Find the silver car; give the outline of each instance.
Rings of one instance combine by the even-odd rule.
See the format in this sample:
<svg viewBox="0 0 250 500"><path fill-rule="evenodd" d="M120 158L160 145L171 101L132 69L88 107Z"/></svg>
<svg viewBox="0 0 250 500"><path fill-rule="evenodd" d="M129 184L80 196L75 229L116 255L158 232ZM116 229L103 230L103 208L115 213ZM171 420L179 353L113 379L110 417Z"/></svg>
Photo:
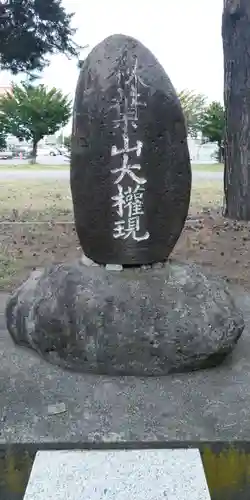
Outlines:
<svg viewBox="0 0 250 500"><path fill-rule="evenodd" d="M5 160L13 158L14 155L12 151L0 151L0 160Z"/></svg>

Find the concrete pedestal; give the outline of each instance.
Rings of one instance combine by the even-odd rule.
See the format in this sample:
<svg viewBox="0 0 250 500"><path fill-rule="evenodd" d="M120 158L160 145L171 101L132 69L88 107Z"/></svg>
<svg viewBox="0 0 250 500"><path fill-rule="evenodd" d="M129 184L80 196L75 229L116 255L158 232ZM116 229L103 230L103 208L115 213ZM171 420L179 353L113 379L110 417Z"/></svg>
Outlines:
<svg viewBox="0 0 250 500"><path fill-rule="evenodd" d="M37 453L31 473L24 500L135 500L210 500L210 497L199 451L195 449L185 450L172 450L167 450L85 451L42 451Z"/></svg>

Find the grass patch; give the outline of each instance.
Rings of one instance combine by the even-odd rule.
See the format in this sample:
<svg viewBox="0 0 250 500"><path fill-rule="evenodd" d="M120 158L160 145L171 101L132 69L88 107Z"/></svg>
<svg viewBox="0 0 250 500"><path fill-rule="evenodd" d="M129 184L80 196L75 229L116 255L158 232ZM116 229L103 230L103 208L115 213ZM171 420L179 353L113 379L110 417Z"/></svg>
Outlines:
<svg viewBox="0 0 250 500"><path fill-rule="evenodd" d="M72 202L69 182L66 180L30 180L24 179L12 181L6 179L1 181L0 214L0 220L19 221L52 221L56 219L63 220L72 220Z"/></svg>
<svg viewBox="0 0 250 500"><path fill-rule="evenodd" d="M191 196L190 210L194 212L199 211L203 208L207 207L216 208L222 206L223 198L223 183L220 181L203 181L201 182L193 183L192 191Z"/></svg>
<svg viewBox="0 0 250 500"><path fill-rule="evenodd" d="M194 171L198 171L215 172L223 172L224 167L223 164L219 164L192 164L192 170Z"/></svg>
<svg viewBox="0 0 250 500"><path fill-rule="evenodd" d="M66 162L60 165L43 165L39 163L32 165L28 163L21 164L14 164L16 163L11 164L7 163L8 164L0 163L0 170L30 170L34 171L45 170L69 170L70 166L69 163ZM192 172L223 172L223 167L222 163L217 163L215 164L208 164L200 165L192 164Z"/></svg>
<svg viewBox="0 0 250 500"><path fill-rule="evenodd" d="M69 163L66 162L63 164L58 165L54 164L40 164L38 163L33 165L28 163L20 164L15 164L13 161L13 164L5 163L0 163L0 169L6 170L10 169L11 170L65 170L69 170ZM195 171L218 172L223 172L223 168L224 168L223 164L192 164L192 170Z"/></svg>
<svg viewBox="0 0 250 500"><path fill-rule="evenodd" d="M54 262L60 262L77 258L81 255L81 248L74 228L72 202L69 182L65 180L21 180L11 181L6 179L1 181L0 214L0 291L10 291L25 279L33 268L47 266ZM200 181L193 184L190 208L190 213L196 214L206 207L217 207L222 205L223 187L222 182L214 181Z"/></svg>
<svg viewBox="0 0 250 500"><path fill-rule="evenodd" d="M15 283L15 278L19 273L22 266L22 262L17 260L13 257L8 256L0 250L0 290L7 290L10 288L10 284L14 281Z"/></svg>
<svg viewBox="0 0 250 500"><path fill-rule="evenodd" d="M1 181L0 214L0 220L17 221L52 221L57 220L62 221L72 221L73 217L71 192L68 180L43 180L25 179L11 181L6 179ZM221 203L223 196L223 185L221 181L211 181L201 181L193 182L191 198L191 210L199 210L203 206L217 206Z"/></svg>

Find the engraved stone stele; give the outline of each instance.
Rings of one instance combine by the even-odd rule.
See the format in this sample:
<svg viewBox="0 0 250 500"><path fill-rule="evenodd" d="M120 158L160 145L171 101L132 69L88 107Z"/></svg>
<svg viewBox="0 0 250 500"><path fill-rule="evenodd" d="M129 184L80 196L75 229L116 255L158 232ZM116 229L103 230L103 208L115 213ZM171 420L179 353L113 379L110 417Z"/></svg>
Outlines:
<svg viewBox="0 0 250 500"><path fill-rule="evenodd" d="M143 265L166 260L172 250L182 231L189 207L191 180L191 172L184 117L179 100L171 82L160 64L151 52L135 39L122 35L115 35L107 38L94 48L85 61L81 70L76 91L73 119L71 167L71 186L76 228L81 245L86 256L99 264L136 265Z"/></svg>
<svg viewBox="0 0 250 500"><path fill-rule="evenodd" d="M191 181L190 167L183 114L175 92L163 69L151 53L135 40L121 35L116 35L105 40L94 49L85 62L80 76L76 93L72 144L71 185L76 227L84 254L78 261L60 263L35 273L12 294L6 306L7 328L15 343L32 349L49 362L74 371L114 375L156 376L216 366L233 350L244 329L244 320L223 280L204 274L203 270L193 265L171 263L167 258L179 237L188 211Z"/></svg>

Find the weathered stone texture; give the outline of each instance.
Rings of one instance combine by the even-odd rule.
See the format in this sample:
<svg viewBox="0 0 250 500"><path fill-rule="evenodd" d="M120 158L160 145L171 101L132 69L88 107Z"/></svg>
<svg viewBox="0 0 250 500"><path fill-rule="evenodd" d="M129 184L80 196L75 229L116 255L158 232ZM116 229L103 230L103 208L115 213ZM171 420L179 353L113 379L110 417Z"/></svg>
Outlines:
<svg viewBox="0 0 250 500"><path fill-rule="evenodd" d="M78 262L53 266L39 275L32 277L17 290L9 301L6 312L8 329L16 343L30 347L50 362L76 371L112 374L151 375L161 375L179 371L193 370L218 365L234 347L244 329L244 322L223 282L216 278L207 278L200 269L193 266L167 264L164 268L151 270L128 270L120 272L110 272L100 267L88 267Z"/></svg>
<svg viewBox="0 0 250 500"><path fill-rule="evenodd" d="M184 117L179 100L171 82L160 64L150 51L135 39L121 35L115 35L106 39L94 48L84 63L79 78L75 99L72 138L71 177L71 186L76 228L83 250L88 257L100 264L142 265L166 260L180 235L188 212L191 184L191 172ZM131 232L128 228L137 225L137 230ZM129 171L125 172L120 169L126 164ZM136 213L140 213L137 219Z"/></svg>

